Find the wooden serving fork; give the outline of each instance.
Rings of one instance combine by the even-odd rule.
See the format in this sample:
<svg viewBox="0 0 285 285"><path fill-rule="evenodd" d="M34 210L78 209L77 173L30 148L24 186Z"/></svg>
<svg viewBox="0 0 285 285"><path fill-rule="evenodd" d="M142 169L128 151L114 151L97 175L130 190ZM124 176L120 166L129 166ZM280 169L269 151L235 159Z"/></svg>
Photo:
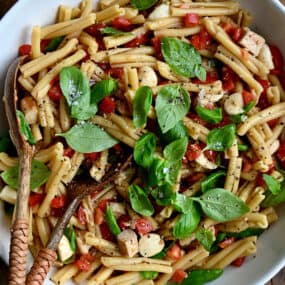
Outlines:
<svg viewBox="0 0 285 285"><path fill-rule="evenodd" d="M31 163L34 152L34 146L30 145L20 130L20 125L16 114L18 97L16 86L17 75L21 59L17 58L10 66L7 73L4 88L4 95L3 99L10 130L9 130L12 141L16 148L19 159L19 179L15 212L15 219L11 229L11 238L9 258L9 285L21 285L25 284L26 276L27 252L28 250L28 228L29 224L28 219L28 200L30 192L30 181Z"/></svg>

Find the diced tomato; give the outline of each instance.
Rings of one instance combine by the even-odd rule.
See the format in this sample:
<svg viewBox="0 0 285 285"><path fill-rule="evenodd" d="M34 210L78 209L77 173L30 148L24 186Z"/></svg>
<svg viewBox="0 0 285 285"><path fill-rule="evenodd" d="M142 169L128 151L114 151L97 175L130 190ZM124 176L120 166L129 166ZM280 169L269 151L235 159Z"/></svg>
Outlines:
<svg viewBox="0 0 285 285"><path fill-rule="evenodd" d="M231 36L233 40L233 41L237 42L240 41L243 36L244 32L243 34L243 29L239 27L238 28L234 28L234 29Z"/></svg>
<svg viewBox="0 0 285 285"><path fill-rule="evenodd" d="M219 76L217 72L215 71L208 71L206 75L206 79L205 81L201 81L197 78L193 78L192 81L192 83L201 84L209 84L214 82L218 80L219 80Z"/></svg>
<svg viewBox="0 0 285 285"><path fill-rule="evenodd" d="M258 173L257 178L256 176L256 181L255 182L256 186L262 187L265 186L265 182L263 178L262 173Z"/></svg>
<svg viewBox="0 0 285 285"><path fill-rule="evenodd" d="M186 178L187 183L189 183L189 185L195 184L193 183L200 181L203 177L204 179L204 175L206 175L202 172L194 172L194 173L190 175L190 176Z"/></svg>
<svg viewBox="0 0 285 285"><path fill-rule="evenodd" d="M81 205L80 205L77 212L77 216L78 220L81 225L85 225L87 220L86 214L83 206Z"/></svg>
<svg viewBox="0 0 285 285"><path fill-rule="evenodd" d="M119 79L122 79L124 74L124 69L122 68L110 68L109 73L111 77Z"/></svg>
<svg viewBox="0 0 285 285"><path fill-rule="evenodd" d="M258 77L255 79L260 83L263 88L263 93L266 93L267 90L270 85L269 81L267 80L262 79Z"/></svg>
<svg viewBox="0 0 285 285"><path fill-rule="evenodd" d="M105 24L101 23L99 24L94 24L88 27L85 31L92 36L96 38L99 36L100 38L102 35L100 30L105 27Z"/></svg>
<svg viewBox="0 0 285 285"><path fill-rule="evenodd" d="M221 122L217 124L214 125L215 128L220 128L232 123L232 121L230 117L231 116L226 115L228 114L223 114L223 118Z"/></svg>
<svg viewBox="0 0 285 285"><path fill-rule="evenodd" d="M235 242L235 238L234 237L230 237L226 239L219 243L218 246L223 249L229 246Z"/></svg>
<svg viewBox="0 0 285 285"><path fill-rule="evenodd" d="M187 13L184 17L184 25L187 27L193 27L198 25L199 24L200 16L198 14L194 13Z"/></svg>
<svg viewBox="0 0 285 285"><path fill-rule="evenodd" d="M114 148L116 152L122 152L122 148L120 144L119 143L113 146L113 148Z"/></svg>
<svg viewBox="0 0 285 285"><path fill-rule="evenodd" d="M226 33L230 34L233 30L234 28L232 24L228 22L223 22L221 25L221 26Z"/></svg>
<svg viewBox="0 0 285 285"><path fill-rule="evenodd" d="M100 227L100 231L103 239L110 240L108 241L113 241L114 239L114 237L110 230L110 229L107 223L105 222L104 222L98 227Z"/></svg>
<svg viewBox="0 0 285 285"><path fill-rule="evenodd" d="M99 201L98 206L103 212L105 212L108 204L111 200L109 199L103 199Z"/></svg>
<svg viewBox="0 0 285 285"><path fill-rule="evenodd" d="M177 261L182 258L183 253L181 248L176 242L169 250L168 248L166 255L171 259L175 261Z"/></svg>
<svg viewBox="0 0 285 285"><path fill-rule="evenodd" d="M85 255L81 255L80 258L75 261L75 264L80 271L82 271L86 272L90 271L91 267L91 263L95 260L95 258L89 254L83 254Z"/></svg>
<svg viewBox="0 0 285 285"><path fill-rule="evenodd" d="M137 231L140 235L143 235L148 233L152 231L153 231L153 227L151 223L148 219L144 218L140 218L135 221L135 227Z"/></svg>
<svg viewBox="0 0 285 285"><path fill-rule="evenodd" d="M60 89L59 83L58 83L54 85L49 89L48 94L49 98L54 101L57 102L59 102L63 95L62 94L61 87Z"/></svg>
<svg viewBox="0 0 285 285"><path fill-rule="evenodd" d="M130 222L131 220L129 216L127 215L123 215L119 217L118 222L119 227L123 230L129 227L130 227Z"/></svg>
<svg viewBox="0 0 285 285"><path fill-rule="evenodd" d="M100 225L104 222L104 212L98 207L96 207L94 211L94 220L95 224Z"/></svg>
<svg viewBox="0 0 285 285"><path fill-rule="evenodd" d="M44 52L46 51L46 49L50 42L50 39L42 39L40 44L41 52L45 53Z"/></svg>
<svg viewBox="0 0 285 285"><path fill-rule="evenodd" d="M29 55L31 54L31 50L32 46L28 44L24 44L25 45L21 45L19 48L18 52L20 56L24 56Z"/></svg>
<svg viewBox="0 0 285 285"><path fill-rule="evenodd" d="M267 122L267 123L270 127L272 129L277 125L279 118L274 118L276 119L273 119Z"/></svg>
<svg viewBox="0 0 285 285"><path fill-rule="evenodd" d="M85 158L92 162L96 161L100 156L101 153L99 152L94 152L92 153L85 153L84 156Z"/></svg>
<svg viewBox="0 0 285 285"><path fill-rule="evenodd" d="M155 54L158 59L162 60L163 58L162 52L161 49L161 38L157 36L153 38L152 37L151 41L155 50Z"/></svg>
<svg viewBox="0 0 285 285"><path fill-rule="evenodd" d="M280 144L279 148L277 152L277 156L278 158L281 162L285 162L285 140L284 140L280 142Z"/></svg>
<svg viewBox="0 0 285 285"><path fill-rule="evenodd" d="M106 114L110 114L110 113L114 112L116 105L116 104L113 98L109 97L105 97L100 103L99 105L99 109Z"/></svg>
<svg viewBox="0 0 285 285"><path fill-rule="evenodd" d="M206 122L200 118L197 114L191 112L186 115L193 120L195 122L200 124L204 126L207 126L207 122Z"/></svg>
<svg viewBox="0 0 285 285"><path fill-rule="evenodd" d="M224 66L222 69L222 75L223 89L226 91L230 92L235 90L237 81L238 81L238 77L234 72L233 70L228 67Z"/></svg>
<svg viewBox="0 0 285 285"><path fill-rule="evenodd" d="M200 156L202 149L200 145L198 144L200 143L195 143L191 144L188 144L186 153L186 157L188 160L189 161L194 161Z"/></svg>
<svg viewBox="0 0 285 285"><path fill-rule="evenodd" d="M50 211L50 215L53 217L59 218L59 217L63 216L64 212L65 209L63 208L58 208L60 209L55 208L51 208Z"/></svg>
<svg viewBox="0 0 285 285"><path fill-rule="evenodd" d="M246 105L250 103L256 99L254 95L252 93L245 90L243 90L242 93L244 104Z"/></svg>
<svg viewBox="0 0 285 285"><path fill-rule="evenodd" d="M241 267L244 263L246 259L245 255L244 257L237 258L235 261L233 261L231 265L238 267Z"/></svg>
<svg viewBox="0 0 285 285"><path fill-rule="evenodd" d="M141 35L136 37L136 38L129 42L125 44L125 47L131 48L135 47L139 47L141 45L146 45L149 39L147 35L148 34L143 34Z"/></svg>
<svg viewBox="0 0 285 285"><path fill-rule="evenodd" d="M45 197L45 194L40 193L36 193L32 192L31 193L29 197L29 206L32 207L36 206L37 205L41 204Z"/></svg>
<svg viewBox="0 0 285 285"><path fill-rule="evenodd" d="M243 172L247 173L248 172L252 170L253 166L253 165L250 159L245 155L242 156L243 164L243 169L242 167Z"/></svg>
<svg viewBox="0 0 285 285"><path fill-rule="evenodd" d="M74 155L75 151L71 148L69 147L65 149L64 148L64 152L63 155L70 158Z"/></svg>
<svg viewBox="0 0 285 285"><path fill-rule="evenodd" d="M51 208L59 209L64 207L66 202L66 196L64 195L60 196L57 196L54 198L53 199L51 202Z"/></svg>
<svg viewBox="0 0 285 285"><path fill-rule="evenodd" d="M187 276L187 272L181 269L177 269L173 274L171 278L171 280L176 281L174 282L181 283Z"/></svg>
<svg viewBox="0 0 285 285"><path fill-rule="evenodd" d="M132 22L128 19L122 16L118 16L120 17L115 18L112 22L111 24L113 28L124 31L128 31L127 32L131 30L132 28Z"/></svg>
<svg viewBox="0 0 285 285"><path fill-rule="evenodd" d="M218 153L215 151L211 150L207 150L205 151L204 152L205 156L207 157L209 161L214 162L216 162L217 157Z"/></svg>
<svg viewBox="0 0 285 285"><path fill-rule="evenodd" d="M200 50L206 49L211 44L213 39L212 38L210 34L209 34L205 28L204 28L197 34L192 36L190 39L191 44L197 49Z"/></svg>
<svg viewBox="0 0 285 285"><path fill-rule="evenodd" d="M277 46L271 45L269 45L272 56L274 65L274 70L276 71L280 71L280 73L282 72L284 65L284 59L280 50Z"/></svg>

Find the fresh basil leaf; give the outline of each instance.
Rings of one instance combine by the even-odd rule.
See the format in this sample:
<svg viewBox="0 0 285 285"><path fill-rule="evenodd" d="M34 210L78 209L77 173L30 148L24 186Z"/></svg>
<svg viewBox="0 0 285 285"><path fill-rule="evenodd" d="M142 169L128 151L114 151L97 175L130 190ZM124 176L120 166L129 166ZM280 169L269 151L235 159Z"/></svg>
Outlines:
<svg viewBox="0 0 285 285"><path fill-rule="evenodd" d="M212 254L218 252L220 250L219 243L225 239L227 238L227 234L222 232L219 232L216 237L216 239L210 250L210 254Z"/></svg>
<svg viewBox="0 0 285 285"><path fill-rule="evenodd" d="M234 142L235 138L235 132L236 130L235 125L230 124L232 125L227 125L221 128L214 129L210 131L207 137L207 145L206 149L218 151L224 151L231 147Z"/></svg>
<svg viewBox="0 0 285 285"><path fill-rule="evenodd" d="M97 105L104 97L108 96L117 89L117 82L115 79L111 78L103 80L102 80L96 83L93 87L91 91L91 104Z"/></svg>
<svg viewBox="0 0 285 285"><path fill-rule="evenodd" d="M187 91L179 85L171 85L162 87L158 93L156 100L155 108L158 120L159 125L162 133L165 133L174 127L187 113L190 107L190 97Z"/></svg>
<svg viewBox="0 0 285 285"><path fill-rule="evenodd" d="M144 10L148 9L153 6L159 1L157 0L131 0L131 2L132 6L138 9L139 10Z"/></svg>
<svg viewBox="0 0 285 285"><path fill-rule="evenodd" d="M276 195L273 194L269 191L266 192L266 198L262 201L261 205L263 208L267 208L270 207L275 206L284 202L285 202L285 186L283 182L281 186L281 191Z"/></svg>
<svg viewBox="0 0 285 285"><path fill-rule="evenodd" d="M162 183L166 180L166 175L168 171L168 168L165 167L165 160L161 158L157 157L154 157L149 169L148 174L148 182L150 186L153 186L158 185Z"/></svg>
<svg viewBox="0 0 285 285"><path fill-rule="evenodd" d="M251 102L244 106L244 108L243 108L245 113L249 112L256 104L256 102L255 101L251 101Z"/></svg>
<svg viewBox="0 0 285 285"><path fill-rule="evenodd" d="M118 224L117 223L116 218L113 212L111 207L108 204L106 210L105 215L106 223L107 223L112 234L116 236L117 235L121 233L121 230Z"/></svg>
<svg viewBox="0 0 285 285"><path fill-rule="evenodd" d="M147 116L149 112L152 102L152 95L153 97L152 89L148 86L143 86L138 89L137 90L134 98L133 105L133 122L135 127L137 128L141 127L145 125L147 121Z"/></svg>
<svg viewBox="0 0 285 285"><path fill-rule="evenodd" d="M36 160L32 160L31 169L30 185L30 189L33 190L44 184L47 180L48 179L51 172L45 164L41 162ZM19 188L18 187L19 167L20 166L16 166L14 167L1 173L1 177L5 183L11 187L11 188L15 189Z"/></svg>
<svg viewBox="0 0 285 285"><path fill-rule="evenodd" d="M147 168L152 164L154 158L154 154L156 147L156 138L154 134L150 132L141 137L136 143L134 149L134 159L137 164L142 167Z"/></svg>
<svg viewBox="0 0 285 285"><path fill-rule="evenodd" d="M246 121L247 117L247 114L246 116L243 112L242 114L232 115L230 117L231 121L236 124L239 124L245 121Z"/></svg>
<svg viewBox="0 0 285 285"><path fill-rule="evenodd" d="M144 190L139 187L138 185L132 184L128 189L129 197L132 208L134 211L144 216L150 216L154 213L154 209L147 195L144 191Z"/></svg>
<svg viewBox="0 0 285 285"><path fill-rule="evenodd" d="M163 134L161 131L159 135L163 143L166 145L176 140L180 139L184 137L188 137L188 134L186 128L183 123L182 121L179 121L174 127L165 133Z"/></svg>
<svg viewBox="0 0 285 285"><path fill-rule="evenodd" d="M229 237L234 237L238 239L241 239L246 238L252 236L260 236L264 231L264 229L256 228L249 228L241 232L232 232L226 233L226 236Z"/></svg>
<svg viewBox="0 0 285 285"><path fill-rule="evenodd" d="M141 271L140 274L143 278L143 279L148 280L152 280L157 278L159 273L155 271Z"/></svg>
<svg viewBox="0 0 285 285"><path fill-rule="evenodd" d="M281 185L279 181L275 178L269 175L265 174L261 175L263 176L263 180L264 180L267 186L269 191L274 195L276 195L280 193L281 189Z"/></svg>
<svg viewBox="0 0 285 285"><path fill-rule="evenodd" d="M244 144L239 144L238 142L238 150L241 151L248 151L249 147L248 145Z"/></svg>
<svg viewBox="0 0 285 285"><path fill-rule="evenodd" d="M201 66L202 62L201 57L199 53L191 44L175 38L169 37L165 37L161 39L161 48L163 56L165 60L168 64L173 72L180 75L192 78L196 76L201 80L205 82L206 76L206 72L204 67Z"/></svg>
<svg viewBox="0 0 285 285"><path fill-rule="evenodd" d="M181 160L177 161L170 161L166 160L165 163L165 167L163 170L166 176L165 180L172 184L176 184L177 183L177 179L180 171L182 162Z"/></svg>
<svg viewBox="0 0 285 285"><path fill-rule="evenodd" d="M209 230L202 228L196 232L196 237L200 244L208 251L210 251L213 244L215 240L215 238L213 232Z"/></svg>
<svg viewBox="0 0 285 285"><path fill-rule="evenodd" d="M71 225L71 227L65 228L64 231L64 235L66 236L70 243L70 246L73 252L74 252L75 254L77 245L76 242L76 234L74 229Z"/></svg>
<svg viewBox="0 0 285 285"><path fill-rule="evenodd" d="M175 195L173 203L173 207L178 211L183 213L187 213L192 206L193 202L191 198L186 196L186 195L178 193L175 193Z"/></svg>
<svg viewBox="0 0 285 285"><path fill-rule="evenodd" d="M36 143L34 138L30 127L26 120L25 116L24 115L21 111L17 110L16 109L16 114L20 121L20 130L21 132L30 144L35 145Z"/></svg>
<svg viewBox="0 0 285 285"><path fill-rule="evenodd" d="M111 27L105 27L101 29L100 28L100 32L105 35L114 36L129 35L133 34L129 32L125 32Z"/></svg>
<svg viewBox="0 0 285 285"><path fill-rule="evenodd" d="M64 36L58 36L60 37L53 38L49 43L45 49L45 52L51 52L56 50L62 42L64 40Z"/></svg>
<svg viewBox="0 0 285 285"><path fill-rule="evenodd" d="M197 228L199 224L200 220L200 215L195 205L192 200L192 202L186 213L182 213L177 221L174 226L173 230L173 234L175 238L180 239L186 238L190 236Z"/></svg>
<svg viewBox="0 0 285 285"><path fill-rule="evenodd" d="M204 213L210 218L216 221L220 222L224 222L232 220L240 217L249 212L250 209L248 207L243 201L232 193L224 189L220 188L216 188L206 191L202 196L198 197L192 197L193 200L199 202L200 205Z"/></svg>
<svg viewBox="0 0 285 285"><path fill-rule="evenodd" d="M167 160L172 162L177 161L182 159L186 151L188 143L188 138L186 137L184 137L173 142L166 146L163 151L164 156Z"/></svg>
<svg viewBox="0 0 285 285"><path fill-rule="evenodd" d="M211 189L213 189L219 187L223 184L224 180L224 178L226 175L225 171L221 170L210 174L210 175L203 179L201 183L201 188L202 192L205 192Z"/></svg>
<svg viewBox="0 0 285 285"><path fill-rule="evenodd" d="M173 200L175 196L175 193L173 192L172 185L169 183L166 182L161 185L158 186L158 187L151 191L151 195L154 197L157 204L162 206L166 206L171 205Z"/></svg>
<svg viewBox="0 0 285 285"><path fill-rule="evenodd" d="M198 270L192 270L189 272L187 277L182 281L181 285L202 285L208 282L210 282L217 279L218 278L223 274L223 269L200 269Z"/></svg>
<svg viewBox="0 0 285 285"><path fill-rule="evenodd" d="M82 153L86 153L99 152L110 148L118 143L118 141L103 130L99 127L94 124L87 122L83 122L73 126L67 133L57 134L65 138L68 145L73 149L77 151Z"/></svg>
<svg viewBox="0 0 285 285"><path fill-rule="evenodd" d="M90 92L89 81L79 68L73 66L69 67L65 67L61 70L60 75L60 86L63 94L66 99L67 103L70 108L70 117L80 120L86 120L95 115L98 109L96 105L90 104Z"/></svg>
<svg viewBox="0 0 285 285"><path fill-rule="evenodd" d="M215 124L219 123L222 119L223 118L222 113L222 109L220 108L216 108L211 110L203 107L201 105L197 105L196 110L197 113L200 118L209 123Z"/></svg>

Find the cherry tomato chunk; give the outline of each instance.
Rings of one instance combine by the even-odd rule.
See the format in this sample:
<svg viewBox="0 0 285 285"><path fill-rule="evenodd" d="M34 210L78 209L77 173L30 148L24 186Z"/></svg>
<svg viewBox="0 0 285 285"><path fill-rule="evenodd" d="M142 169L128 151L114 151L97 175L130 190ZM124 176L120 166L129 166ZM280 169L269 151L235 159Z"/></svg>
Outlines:
<svg viewBox="0 0 285 285"><path fill-rule="evenodd" d="M45 197L45 194L40 193L36 193L32 192L31 193L29 197L29 206L32 207L36 206L37 205L41 204Z"/></svg>
<svg viewBox="0 0 285 285"><path fill-rule="evenodd" d="M167 253L166 253L169 258L175 261L177 261L182 258L183 253L181 248L178 244L174 244L171 248L167 250Z"/></svg>
<svg viewBox="0 0 285 285"><path fill-rule="evenodd" d="M245 255L244 257L237 258L237 259L233 261L231 265L238 267L241 267L244 263L246 259Z"/></svg>
<svg viewBox="0 0 285 285"><path fill-rule="evenodd" d="M153 227L149 220L145 218L140 218L135 221L135 227L137 231L140 235L143 235L148 233L152 231L153 231Z"/></svg>
<svg viewBox="0 0 285 285"><path fill-rule="evenodd" d="M187 272L181 269L177 269L173 274L171 279L174 281L178 283L181 283L187 276Z"/></svg>
<svg viewBox="0 0 285 285"><path fill-rule="evenodd" d="M19 56L23 56L30 55L31 54L31 50L32 46L28 44L25 44L20 46L18 51L19 55Z"/></svg>
<svg viewBox="0 0 285 285"><path fill-rule="evenodd" d="M218 244L219 247L223 249L229 246L235 242L235 238L234 237L230 237L226 239Z"/></svg>
<svg viewBox="0 0 285 285"><path fill-rule="evenodd" d="M184 17L184 25L187 27L193 27L198 25L199 24L200 16L198 14L194 13L187 13Z"/></svg>
<svg viewBox="0 0 285 285"><path fill-rule="evenodd" d="M113 28L124 31L128 31L127 32L131 30L132 28L132 22L128 19L122 16L120 16L116 18L112 21L112 24L111 22Z"/></svg>
<svg viewBox="0 0 285 285"><path fill-rule="evenodd" d="M55 102L59 102L63 95L62 94L61 88L60 88L59 84L56 84L54 85L49 89L48 94L49 98Z"/></svg>
<svg viewBox="0 0 285 285"><path fill-rule="evenodd" d="M188 146L186 152L186 157L188 160L189 161L195 161L200 155L202 151L202 149L200 145L198 144L200 143L195 143L191 144L188 144Z"/></svg>
<svg viewBox="0 0 285 285"><path fill-rule="evenodd" d="M81 225L85 225L87 220L86 214L83 206L81 205L80 205L77 212L77 216L78 220Z"/></svg>
<svg viewBox="0 0 285 285"><path fill-rule="evenodd" d="M114 112L116 105L116 104L113 98L109 97L105 97L100 103L99 105L99 109L104 113L106 114L110 114L110 113Z"/></svg>
<svg viewBox="0 0 285 285"><path fill-rule="evenodd" d="M66 196L64 195L60 196L57 196L54 198L53 199L51 202L51 208L59 209L64 207L66 202Z"/></svg>
<svg viewBox="0 0 285 285"><path fill-rule="evenodd" d="M80 271L88 272L91 268L91 264L95 259L94 257L89 254L83 254L85 255L81 255L80 258L75 261L75 264Z"/></svg>
<svg viewBox="0 0 285 285"><path fill-rule="evenodd" d="M243 90L242 93L244 104L246 105L252 102L253 101L255 101L255 97L252 93L245 90Z"/></svg>

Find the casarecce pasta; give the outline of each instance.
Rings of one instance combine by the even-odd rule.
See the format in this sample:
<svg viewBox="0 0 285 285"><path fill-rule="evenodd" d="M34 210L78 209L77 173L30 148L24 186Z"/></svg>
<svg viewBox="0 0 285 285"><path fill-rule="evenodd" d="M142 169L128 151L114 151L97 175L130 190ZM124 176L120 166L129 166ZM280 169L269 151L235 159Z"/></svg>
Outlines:
<svg viewBox="0 0 285 285"><path fill-rule="evenodd" d="M252 16L235 1L174 1L100 0L96 10L91 0L83 0L78 7L59 6L57 22L44 27L36 26L32 28L31 45L26 44L19 47L19 54L25 56L19 70L18 88L21 129L30 143L38 145L34 159L31 178L29 247L34 256L46 244L59 216L63 214L66 203L67 186L76 176L88 175L98 183L113 163L120 163L124 152L132 152L134 160L130 167L119 174L115 180L100 191L84 198L65 231L58 248L57 271L50 279L56 284L62 284L71 279L77 284L122 285L126 284L163 285L172 280L178 283L207 275L207 281L217 279L227 266L241 266L247 257L257 252L258 236L279 218L273 206L284 201L285 135L284 129L285 119L284 87L279 79L283 69L280 51L248 27ZM16 197L18 160L9 144L9 137L2 137L3 150L0 154L0 171L3 184L0 197L6 204L15 205Z"/></svg>

